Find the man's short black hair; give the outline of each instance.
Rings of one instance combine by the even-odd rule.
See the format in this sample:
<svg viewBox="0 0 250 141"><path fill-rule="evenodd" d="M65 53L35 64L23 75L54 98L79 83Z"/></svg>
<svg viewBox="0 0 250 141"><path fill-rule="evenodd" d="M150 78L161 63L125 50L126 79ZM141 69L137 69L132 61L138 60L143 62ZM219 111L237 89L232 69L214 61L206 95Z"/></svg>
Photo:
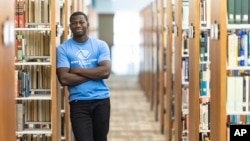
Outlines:
<svg viewBox="0 0 250 141"><path fill-rule="evenodd" d="M73 12L70 17L70 21L71 23L72 17L79 15L83 15L88 23L88 18L86 14L80 11L75 11L77 12Z"/></svg>

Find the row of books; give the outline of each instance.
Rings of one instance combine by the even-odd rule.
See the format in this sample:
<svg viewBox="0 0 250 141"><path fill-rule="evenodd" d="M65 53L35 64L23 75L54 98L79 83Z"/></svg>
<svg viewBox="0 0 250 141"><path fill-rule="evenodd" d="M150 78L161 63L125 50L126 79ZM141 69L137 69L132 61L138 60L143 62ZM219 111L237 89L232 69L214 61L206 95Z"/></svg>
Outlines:
<svg viewBox="0 0 250 141"><path fill-rule="evenodd" d="M209 45L210 47L209 42L209 38L210 40L209 33L204 31L202 33L201 31L200 38L200 61L201 63L206 62L210 61L209 60Z"/></svg>
<svg viewBox="0 0 250 141"><path fill-rule="evenodd" d="M211 18L211 0L200 0L200 17L201 25L206 26L210 26L211 22L210 24ZM189 14L189 2L187 1L182 1L182 19L183 27L188 27L189 19L188 20Z"/></svg>
<svg viewBox="0 0 250 141"><path fill-rule="evenodd" d="M201 98L200 101L200 130L201 132L210 130L210 102L209 98ZM183 111L183 122L182 120L183 125L183 129L184 131L188 129L189 125L188 120L189 115L188 112L184 112L185 110L186 109L182 109Z"/></svg>
<svg viewBox="0 0 250 141"><path fill-rule="evenodd" d="M200 0L200 20L202 25L205 26L209 26L210 24L211 16L210 12L211 14L211 0ZM189 18L188 20L189 14L189 2L187 1L182 1L182 22L184 27L187 27L189 22Z"/></svg>
<svg viewBox="0 0 250 141"><path fill-rule="evenodd" d="M250 50L250 32L248 31L242 30L237 31L231 34L229 32L228 39L228 54L227 52L228 56L227 62L228 60L228 66L230 67L245 66L249 66Z"/></svg>
<svg viewBox="0 0 250 141"><path fill-rule="evenodd" d="M29 135L31 134L27 135L23 135L23 136L16 139L16 141L52 141L52 136L50 135L42 134L36 135L38 134Z"/></svg>
<svg viewBox="0 0 250 141"><path fill-rule="evenodd" d="M182 44L182 84L188 84L189 80L189 66L188 68L189 64L189 51L188 40L186 31L184 31L182 35L182 41L183 39Z"/></svg>
<svg viewBox="0 0 250 141"><path fill-rule="evenodd" d="M210 9L211 11L211 0L201 0L200 3L200 20L202 24L203 25L210 26L211 16L210 12L211 13Z"/></svg>
<svg viewBox="0 0 250 141"><path fill-rule="evenodd" d="M228 125L243 124L250 124L250 114L241 115L239 114L231 114L233 115L228 115L227 118Z"/></svg>
<svg viewBox="0 0 250 141"><path fill-rule="evenodd" d="M19 69L15 70L15 88L16 92L15 92L17 97L28 97L32 95L50 95L51 91L50 90L51 78L50 80L51 71L50 66L26 66L21 69Z"/></svg>
<svg viewBox="0 0 250 141"><path fill-rule="evenodd" d="M15 54L15 58L16 62L21 62L19 61L26 62L47 62L51 59L49 58L50 54L50 33L45 31L20 31L16 32Z"/></svg>
<svg viewBox="0 0 250 141"><path fill-rule="evenodd" d="M50 15L49 10L50 4L50 0L16 0L15 13L15 27L18 28L24 28L29 26L30 25L26 23L49 23L50 21Z"/></svg>
<svg viewBox="0 0 250 141"><path fill-rule="evenodd" d="M25 9L25 1L23 0L16 0L15 3L15 27L25 27L25 20L26 22L25 16L25 12L26 14Z"/></svg>
<svg viewBox="0 0 250 141"><path fill-rule="evenodd" d="M51 102L48 100L28 100L30 101L18 102L16 105L16 111L17 131L22 131L25 129L50 129L51 127Z"/></svg>
<svg viewBox="0 0 250 141"><path fill-rule="evenodd" d="M248 0L227 0L227 7L228 19L228 23L231 24L249 24L250 22L250 1Z"/></svg>
<svg viewBox="0 0 250 141"><path fill-rule="evenodd" d="M25 72L17 70L15 71L16 75L15 73L17 79L14 81L16 81L16 85L17 97L29 97L30 95L30 74L29 72Z"/></svg>
<svg viewBox="0 0 250 141"><path fill-rule="evenodd" d="M227 76L227 97L226 99L227 104L226 106L228 115L229 114L245 114L250 113L250 76Z"/></svg>
<svg viewBox="0 0 250 141"><path fill-rule="evenodd" d="M206 65L205 66L204 68L207 68L209 65L209 36L208 32L204 32L206 31L202 32L201 31L200 38L200 64ZM183 64L182 62L183 72L183 82L188 82L188 69L189 71L188 64L189 66L188 60L189 62L188 55L189 54L188 51L189 47L188 46L188 38L187 40L186 35L183 34L183 39L182 48L183 48L182 52L183 58L182 60ZM203 67L202 65L201 68Z"/></svg>
<svg viewBox="0 0 250 141"><path fill-rule="evenodd" d="M210 129L210 98L200 98L200 131L203 132L208 132Z"/></svg>
<svg viewBox="0 0 250 141"><path fill-rule="evenodd" d="M210 120L209 115L210 117L210 112L209 107L210 109L210 104L209 102L207 103L200 103L200 130L199 134L200 136L199 141L209 141L210 139ZM182 121L182 137L184 138L188 138L189 132L188 133L189 125L189 114L187 114L183 116Z"/></svg>
<svg viewBox="0 0 250 141"><path fill-rule="evenodd" d="M188 122L189 118L189 87L182 87L182 139L183 141L188 139L188 134L189 124L189 120Z"/></svg>
<svg viewBox="0 0 250 141"><path fill-rule="evenodd" d="M188 137L189 119L189 89L188 85L189 79L189 49L187 32L185 30L182 34L182 122L182 140L184 141L188 141ZM188 14L187 16L188 10L188 4L186 4L182 6L183 12L183 17L184 23L183 21L184 26L187 26L188 20Z"/></svg>
<svg viewBox="0 0 250 141"><path fill-rule="evenodd" d="M183 87L182 90L182 109L183 115L184 115L188 114L189 100L189 88L187 87Z"/></svg>
<svg viewBox="0 0 250 141"><path fill-rule="evenodd" d="M188 83L189 81L189 58L188 57L184 57L183 59L182 57L182 82L184 83Z"/></svg>
<svg viewBox="0 0 250 141"><path fill-rule="evenodd" d="M209 64L200 64L200 73L199 71L200 75L200 96L203 97L210 97L210 73ZM183 84L188 83L189 81L189 71L188 67L189 63L188 65L189 58L183 58L182 61L182 67L183 65L182 72L182 77L183 75L182 80Z"/></svg>
<svg viewBox="0 0 250 141"><path fill-rule="evenodd" d="M209 64L200 64L200 78L199 76L200 84L200 96L203 97L210 97L210 73Z"/></svg>

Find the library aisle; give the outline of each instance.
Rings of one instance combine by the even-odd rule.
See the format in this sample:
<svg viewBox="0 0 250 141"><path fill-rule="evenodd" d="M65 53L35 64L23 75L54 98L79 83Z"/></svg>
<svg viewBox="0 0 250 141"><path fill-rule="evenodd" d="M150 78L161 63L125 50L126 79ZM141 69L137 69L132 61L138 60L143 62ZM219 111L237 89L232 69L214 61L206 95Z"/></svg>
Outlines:
<svg viewBox="0 0 250 141"><path fill-rule="evenodd" d="M150 110L150 106L146 99L146 98L143 92L140 88L139 84L137 80L137 76L125 76L121 75L119 76L111 75L107 82L111 90L111 116L109 136L109 141L164 141L166 140L164 135L160 133L159 122L156 122L154 118L154 112Z"/></svg>

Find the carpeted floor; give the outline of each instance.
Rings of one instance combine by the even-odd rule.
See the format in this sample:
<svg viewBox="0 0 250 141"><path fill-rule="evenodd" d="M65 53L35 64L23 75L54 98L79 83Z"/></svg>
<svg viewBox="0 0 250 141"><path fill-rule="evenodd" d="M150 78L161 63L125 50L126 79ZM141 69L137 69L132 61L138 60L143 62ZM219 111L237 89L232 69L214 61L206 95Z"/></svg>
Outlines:
<svg viewBox="0 0 250 141"><path fill-rule="evenodd" d="M109 136L109 141L165 141L165 135L160 133L160 127L159 122L156 122L154 118L154 112L150 110L150 106L146 99L146 98L143 92L140 88L137 80L137 76L119 76L111 75L107 82L111 90L111 116Z"/></svg>

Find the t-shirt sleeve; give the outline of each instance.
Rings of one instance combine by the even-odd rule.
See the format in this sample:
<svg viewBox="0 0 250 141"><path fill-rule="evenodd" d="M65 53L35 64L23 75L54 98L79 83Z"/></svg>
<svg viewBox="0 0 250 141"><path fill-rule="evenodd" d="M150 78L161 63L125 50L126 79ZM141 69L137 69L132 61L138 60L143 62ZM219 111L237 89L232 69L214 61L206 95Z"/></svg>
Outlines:
<svg viewBox="0 0 250 141"><path fill-rule="evenodd" d="M57 53L56 57L57 63L56 61L57 67L58 68L65 67L70 68L70 64L66 54L66 52L63 48L63 47L60 46L56 48L56 53Z"/></svg>
<svg viewBox="0 0 250 141"><path fill-rule="evenodd" d="M110 57L110 51L109 47L106 42L102 41L100 44L100 48L99 52L98 63L102 62L100 61L109 60L110 61L111 60Z"/></svg>

